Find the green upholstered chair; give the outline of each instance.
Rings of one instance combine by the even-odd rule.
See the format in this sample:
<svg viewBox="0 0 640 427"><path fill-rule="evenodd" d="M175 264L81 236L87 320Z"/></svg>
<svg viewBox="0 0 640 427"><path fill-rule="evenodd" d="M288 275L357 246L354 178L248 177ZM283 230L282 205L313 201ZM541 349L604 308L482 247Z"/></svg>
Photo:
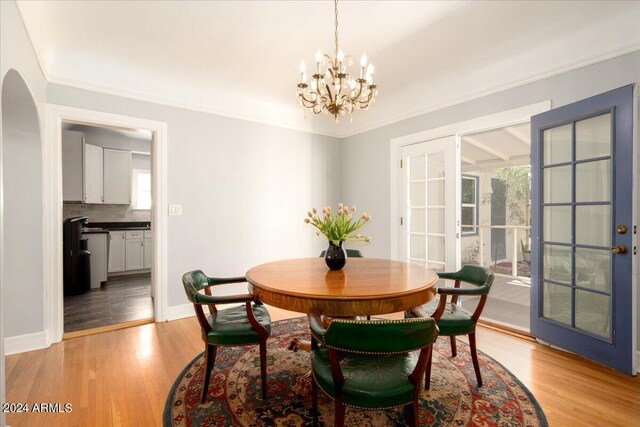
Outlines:
<svg viewBox="0 0 640 427"><path fill-rule="evenodd" d="M348 258L363 258L363 256L360 250L352 249L346 249L346 253ZM320 257L324 257L326 254L326 250L323 250L320 255Z"/></svg>
<svg viewBox="0 0 640 427"><path fill-rule="evenodd" d="M453 358L457 355L456 344L456 336L463 335L468 335L473 364L477 380L478 387L482 387L482 380L477 355L475 333L476 325L483 309L494 278L493 272L487 268L467 265L457 272L451 273L438 273L439 278L453 280L455 281L454 288L446 287L438 287L439 300L405 312L405 317L409 318L418 317L429 317L429 313L434 313L430 315L437 322L441 336L449 336L452 354ZM458 296L481 296L474 312L472 313L457 305ZM425 388L430 389L431 357L428 362L425 380ZM461 282L472 284L475 288L460 288ZM451 295L451 301L447 303L447 296Z"/></svg>
<svg viewBox="0 0 640 427"><path fill-rule="evenodd" d="M184 288L189 301L193 303L198 321L201 327L202 337L205 344L206 361L201 403L205 403L211 373L215 360L218 346L243 346L251 344L258 344L260 349L260 355L262 390L262 397L266 398L266 339L271 335L271 321L270 316L266 308L250 294L223 296L213 296L210 288L216 285L245 282L245 277L225 278L209 278L200 270L185 273L182 278ZM215 304L230 304L232 303L244 303L244 305L218 310ZM209 316L205 315L202 305L208 306Z"/></svg>
<svg viewBox="0 0 640 427"><path fill-rule="evenodd" d="M367 321L363 320L334 319L325 330L319 316L308 315L313 338L311 355L313 379L312 386L312 396L314 425L317 425L317 409L318 387L335 401L335 427L344 426L346 406L362 409L386 409L404 407L408 425L415 426L418 422L419 397L425 372L433 343L438 335L438 329L434 320L430 318Z"/></svg>

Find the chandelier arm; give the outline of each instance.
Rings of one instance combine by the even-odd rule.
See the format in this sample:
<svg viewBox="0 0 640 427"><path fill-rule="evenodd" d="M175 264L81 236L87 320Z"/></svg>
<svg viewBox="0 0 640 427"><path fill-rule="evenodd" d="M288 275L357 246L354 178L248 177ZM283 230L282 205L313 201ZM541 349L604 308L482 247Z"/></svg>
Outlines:
<svg viewBox="0 0 640 427"><path fill-rule="evenodd" d="M311 105L312 106L317 105L317 98L315 101L306 98L305 94L300 94L300 96L303 102L305 102ZM307 108L309 108L308 105Z"/></svg>

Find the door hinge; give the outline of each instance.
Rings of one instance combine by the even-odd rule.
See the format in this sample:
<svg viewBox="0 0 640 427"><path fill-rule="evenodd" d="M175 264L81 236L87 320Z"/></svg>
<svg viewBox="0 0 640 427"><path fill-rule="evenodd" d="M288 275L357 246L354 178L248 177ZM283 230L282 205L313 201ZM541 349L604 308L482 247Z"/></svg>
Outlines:
<svg viewBox="0 0 640 427"><path fill-rule="evenodd" d="M400 225L403 226L403 217L401 217L400 220Z"/></svg>
<svg viewBox="0 0 640 427"><path fill-rule="evenodd" d="M633 248L633 255L637 255L637 248L635 245Z"/></svg>
<svg viewBox="0 0 640 427"><path fill-rule="evenodd" d="M634 225L633 228L633 234L637 234L637 225Z"/></svg>
<svg viewBox="0 0 640 427"><path fill-rule="evenodd" d="M400 168L403 168L403 161L404 160L400 159Z"/></svg>

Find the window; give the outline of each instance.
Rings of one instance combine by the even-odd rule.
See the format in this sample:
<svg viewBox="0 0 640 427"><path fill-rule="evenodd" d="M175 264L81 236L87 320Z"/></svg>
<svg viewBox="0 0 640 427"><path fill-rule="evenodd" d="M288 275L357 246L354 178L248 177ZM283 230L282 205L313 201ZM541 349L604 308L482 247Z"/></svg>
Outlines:
<svg viewBox="0 0 640 427"><path fill-rule="evenodd" d="M462 223L461 231L463 236L473 236L478 235L478 227L468 227L470 226L477 226L479 222L479 192L478 185L479 177L471 175L462 175L461 215Z"/></svg>
<svg viewBox="0 0 640 427"><path fill-rule="evenodd" d="M133 187L132 191L133 197L132 209L143 210L151 210L151 172L148 170L133 169L133 178L132 183Z"/></svg>

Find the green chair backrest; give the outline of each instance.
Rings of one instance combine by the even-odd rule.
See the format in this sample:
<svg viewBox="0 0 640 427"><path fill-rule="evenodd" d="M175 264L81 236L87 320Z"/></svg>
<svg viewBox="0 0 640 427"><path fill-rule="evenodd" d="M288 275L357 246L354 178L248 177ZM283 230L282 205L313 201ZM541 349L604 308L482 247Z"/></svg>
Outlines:
<svg viewBox="0 0 640 427"><path fill-rule="evenodd" d="M208 277L200 270L196 270L185 273L182 278L183 285L187 296L190 302L195 303L199 303L198 299L199 291L206 288L210 286Z"/></svg>
<svg viewBox="0 0 640 427"><path fill-rule="evenodd" d="M363 258L363 256L360 250L352 249L346 249L347 257L352 258ZM320 257L324 257L326 255L326 251L324 250L323 250L320 255Z"/></svg>
<svg viewBox="0 0 640 427"><path fill-rule="evenodd" d="M494 272L487 268L478 266L465 265L458 271L454 273L438 273L439 277L442 279L458 280L479 287L479 288L475 294L488 293L492 285L494 278Z"/></svg>
<svg viewBox="0 0 640 427"><path fill-rule="evenodd" d="M324 343L328 347L349 352L378 354L407 352L426 347L432 344L438 336L438 330L435 320L429 317L392 320L379 320L367 321L344 319L334 319L329 326L324 336Z"/></svg>

